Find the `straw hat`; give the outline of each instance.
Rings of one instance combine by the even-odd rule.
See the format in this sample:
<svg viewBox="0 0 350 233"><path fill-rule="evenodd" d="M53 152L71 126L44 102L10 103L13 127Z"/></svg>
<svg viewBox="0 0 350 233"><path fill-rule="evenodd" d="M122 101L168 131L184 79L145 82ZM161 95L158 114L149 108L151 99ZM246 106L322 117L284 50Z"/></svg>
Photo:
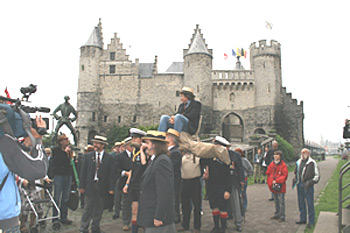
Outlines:
<svg viewBox="0 0 350 233"><path fill-rule="evenodd" d="M164 132L162 132L154 130L149 130L143 138L142 136L142 140L146 140L145 139L158 141L167 142L165 138L166 138L166 133Z"/></svg>
<svg viewBox="0 0 350 233"><path fill-rule="evenodd" d="M94 139L91 140L92 142L106 144L104 145L108 145L107 138L103 136L97 135L95 135Z"/></svg>
<svg viewBox="0 0 350 233"><path fill-rule="evenodd" d="M180 133L174 129L171 128L170 127L166 133L167 135L170 134L173 136L177 137L178 140L180 137Z"/></svg>
<svg viewBox="0 0 350 233"><path fill-rule="evenodd" d="M179 92L181 93L185 93L183 92L191 94L195 97L194 90L191 88L187 87L183 87L181 91Z"/></svg>

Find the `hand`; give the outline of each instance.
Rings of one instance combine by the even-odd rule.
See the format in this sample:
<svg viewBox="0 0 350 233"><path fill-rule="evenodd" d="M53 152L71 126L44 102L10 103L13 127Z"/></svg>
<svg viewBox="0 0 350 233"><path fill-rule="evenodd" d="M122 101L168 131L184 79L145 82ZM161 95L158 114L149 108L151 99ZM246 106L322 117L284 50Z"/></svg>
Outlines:
<svg viewBox="0 0 350 233"><path fill-rule="evenodd" d="M24 187L27 187L28 185L28 180L24 179L22 183L23 188Z"/></svg>
<svg viewBox="0 0 350 233"><path fill-rule="evenodd" d="M46 182L49 183L53 182L52 181L52 180L48 178L47 178L43 180Z"/></svg>
<svg viewBox="0 0 350 233"><path fill-rule="evenodd" d="M113 189L112 191L111 189L109 192L110 195L113 195L114 193Z"/></svg>
<svg viewBox="0 0 350 233"><path fill-rule="evenodd" d="M79 191L82 195L83 194L85 193L85 189L79 189Z"/></svg>
<svg viewBox="0 0 350 233"><path fill-rule="evenodd" d="M128 186L126 185L124 186L122 191L127 194L128 192Z"/></svg>
<svg viewBox="0 0 350 233"><path fill-rule="evenodd" d="M163 222L158 220L154 219L154 226L158 227L163 225Z"/></svg>
<svg viewBox="0 0 350 233"><path fill-rule="evenodd" d="M129 177L130 175L130 171L125 171L125 176Z"/></svg>
<svg viewBox="0 0 350 233"><path fill-rule="evenodd" d="M277 182L274 180L273 179L272 184L275 184Z"/></svg>
<svg viewBox="0 0 350 233"><path fill-rule="evenodd" d="M230 193L226 191L225 191L224 195L224 199L227 200L230 198Z"/></svg>
<svg viewBox="0 0 350 233"><path fill-rule="evenodd" d="M71 146L67 146L64 151L68 154L69 154L71 150Z"/></svg>
<svg viewBox="0 0 350 233"><path fill-rule="evenodd" d="M169 123L171 124L175 124L174 123L175 116L174 115L170 117L172 118L169 119Z"/></svg>
<svg viewBox="0 0 350 233"><path fill-rule="evenodd" d="M141 151L145 151L143 150L147 149L147 147L145 143L142 143L140 149Z"/></svg>
<svg viewBox="0 0 350 233"><path fill-rule="evenodd" d="M36 123L38 128L46 128L47 126L45 121L41 119L43 118L42 117L40 114L39 118L37 115L36 118Z"/></svg>

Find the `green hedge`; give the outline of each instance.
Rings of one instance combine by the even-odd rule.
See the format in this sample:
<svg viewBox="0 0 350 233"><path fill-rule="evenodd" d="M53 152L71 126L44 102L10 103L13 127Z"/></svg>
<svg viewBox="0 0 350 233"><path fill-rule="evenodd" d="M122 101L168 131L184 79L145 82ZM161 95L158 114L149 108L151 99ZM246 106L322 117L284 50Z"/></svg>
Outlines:
<svg viewBox="0 0 350 233"><path fill-rule="evenodd" d="M287 141L281 137L281 136L277 134L276 136L276 140L278 143L278 148L284 153L283 155L286 161L289 162L294 160L294 149L292 145Z"/></svg>

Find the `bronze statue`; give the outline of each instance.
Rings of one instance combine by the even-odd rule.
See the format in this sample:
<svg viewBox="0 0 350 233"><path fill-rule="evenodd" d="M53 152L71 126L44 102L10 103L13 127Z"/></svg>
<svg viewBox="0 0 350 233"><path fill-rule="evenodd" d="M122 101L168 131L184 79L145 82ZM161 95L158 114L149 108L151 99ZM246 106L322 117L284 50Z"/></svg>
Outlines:
<svg viewBox="0 0 350 233"><path fill-rule="evenodd" d="M65 102L61 104L54 110L53 115L58 122L56 127L55 130L54 137L52 138L52 142L55 143L56 141L59 129L64 125L66 125L70 130L73 135L75 144L76 146L78 140L76 131L72 124L77 118L77 113L73 106L69 103L69 96L64 96ZM58 112L61 111L61 116L57 115L57 111ZM73 118L69 118L70 114L73 114L74 116Z"/></svg>

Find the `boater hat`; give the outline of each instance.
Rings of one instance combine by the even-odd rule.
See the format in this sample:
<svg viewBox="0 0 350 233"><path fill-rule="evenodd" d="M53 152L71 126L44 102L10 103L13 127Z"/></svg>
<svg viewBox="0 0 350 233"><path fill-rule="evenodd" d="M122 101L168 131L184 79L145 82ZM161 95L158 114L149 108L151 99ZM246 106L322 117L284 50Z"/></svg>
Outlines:
<svg viewBox="0 0 350 233"><path fill-rule="evenodd" d="M170 128L169 128L167 132L166 133L166 134L170 134L178 138L179 140L180 136L180 133L174 129Z"/></svg>
<svg viewBox="0 0 350 233"><path fill-rule="evenodd" d="M142 140L146 140L145 139L158 141L167 142L165 138L166 138L166 133L164 132L162 132L154 130L149 130L146 135L142 137Z"/></svg>
<svg viewBox="0 0 350 233"><path fill-rule="evenodd" d="M128 137L122 141L122 144L126 145L132 141L132 137Z"/></svg>
<svg viewBox="0 0 350 233"><path fill-rule="evenodd" d="M103 136L97 135L93 138L95 139L90 140L93 142L100 143L107 145L108 145L107 138Z"/></svg>
<svg viewBox="0 0 350 233"><path fill-rule="evenodd" d="M181 91L179 92L182 93L187 93L192 94L195 98L194 90L191 88L187 87L183 87Z"/></svg>
<svg viewBox="0 0 350 233"><path fill-rule="evenodd" d="M216 136L213 142L216 144L219 144L225 146L230 146L230 144L226 139L221 136Z"/></svg>
<svg viewBox="0 0 350 233"><path fill-rule="evenodd" d="M123 144L120 142L115 142L113 147L120 146Z"/></svg>

